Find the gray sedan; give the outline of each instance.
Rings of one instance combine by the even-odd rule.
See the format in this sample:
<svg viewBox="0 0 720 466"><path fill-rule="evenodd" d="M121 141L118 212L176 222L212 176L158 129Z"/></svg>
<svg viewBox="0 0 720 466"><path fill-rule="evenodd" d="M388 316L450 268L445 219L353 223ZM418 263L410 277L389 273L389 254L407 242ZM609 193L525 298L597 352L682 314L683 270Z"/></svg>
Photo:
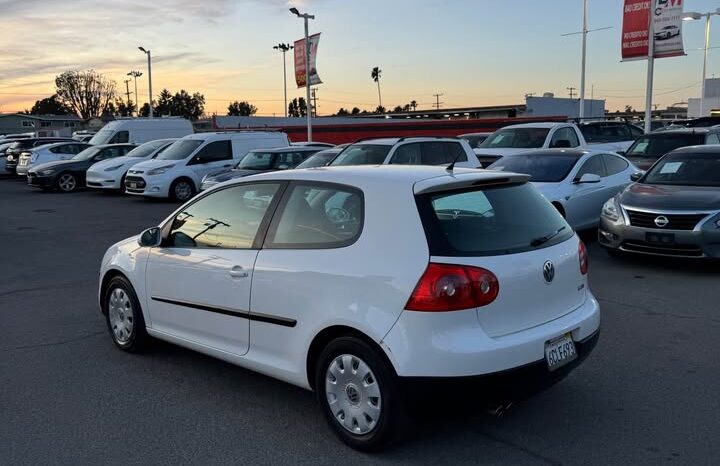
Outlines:
<svg viewBox="0 0 720 466"><path fill-rule="evenodd" d="M696 258L720 258L720 145L686 147L672 151L655 164L647 173L621 193L607 201L603 207L599 232L599 243L609 250L644 254Z"/></svg>

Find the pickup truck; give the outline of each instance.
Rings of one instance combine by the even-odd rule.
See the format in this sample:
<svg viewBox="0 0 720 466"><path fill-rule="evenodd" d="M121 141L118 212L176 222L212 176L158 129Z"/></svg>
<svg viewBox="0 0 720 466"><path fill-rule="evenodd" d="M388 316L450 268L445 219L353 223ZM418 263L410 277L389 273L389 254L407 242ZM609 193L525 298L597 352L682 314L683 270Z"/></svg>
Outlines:
<svg viewBox="0 0 720 466"><path fill-rule="evenodd" d="M636 138L644 134L640 128L624 122L611 121L593 121L578 124L554 122L548 122L530 123L506 126L496 131L477 147L474 151L483 167L487 166L502 157L532 149L555 148L583 148L615 152L627 150Z"/></svg>

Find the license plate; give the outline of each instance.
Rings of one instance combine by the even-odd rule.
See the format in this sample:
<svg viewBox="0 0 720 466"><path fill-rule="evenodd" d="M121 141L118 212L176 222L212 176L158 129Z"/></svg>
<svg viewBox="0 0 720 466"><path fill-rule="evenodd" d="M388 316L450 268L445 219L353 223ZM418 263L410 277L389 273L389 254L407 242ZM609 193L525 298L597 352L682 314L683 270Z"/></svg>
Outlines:
<svg viewBox="0 0 720 466"><path fill-rule="evenodd" d="M20 160L19 164L20 166L24 166L27 165L28 161L27 159L24 159Z"/></svg>
<svg viewBox="0 0 720 466"><path fill-rule="evenodd" d="M555 370L571 362L577 358L577 354L574 343L570 334L566 334L558 338L549 341L545 343L545 355L549 370Z"/></svg>
<svg viewBox="0 0 720 466"><path fill-rule="evenodd" d="M137 184L136 182L133 182L129 183L130 188L137 188Z"/></svg>
<svg viewBox="0 0 720 466"><path fill-rule="evenodd" d="M675 241L675 235L671 233L662 233L646 232L646 241L652 243L669 244L673 244Z"/></svg>

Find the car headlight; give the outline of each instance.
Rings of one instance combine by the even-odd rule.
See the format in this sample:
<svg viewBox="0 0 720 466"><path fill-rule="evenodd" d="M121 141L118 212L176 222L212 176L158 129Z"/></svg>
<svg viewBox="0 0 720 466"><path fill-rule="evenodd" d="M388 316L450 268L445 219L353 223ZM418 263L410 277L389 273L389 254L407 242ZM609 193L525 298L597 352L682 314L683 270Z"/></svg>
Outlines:
<svg viewBox="0 0 720 466"><path fill-rule="evenodd" d="M166 172L175 166L173 163L172 165L168 165L156 168L156 169L149 170L146 175L157 175L162 174Z"/></svg>
<svg viewBox="0 0 720 466"><path fill-rule="evenodd" d="M7 161L10 161L11 162L15 160L15 159L14 155L7 155Z"/></svg>
<svg viewBox="0 0 720 466"><path fill-rule="evenodd" d="M56 171L53 169L48 169L40 171L39 172L40 175L47 176L52 174Z"/></svg>
<svg viewBox="0 0 720 466"><path fill-rule="evenodd" d="M124 166L122 165L124 164L119 164L117 165L105 168L104 171L107 172L114 171Z"/></svg>
<svg viewBox="0 0 720 466"><path fill-rule="evenodd" d="M613 221L617 221L620 217L618 206L615 198L614 197L610 199L603 205L601 215L609 220Z"/></svg>

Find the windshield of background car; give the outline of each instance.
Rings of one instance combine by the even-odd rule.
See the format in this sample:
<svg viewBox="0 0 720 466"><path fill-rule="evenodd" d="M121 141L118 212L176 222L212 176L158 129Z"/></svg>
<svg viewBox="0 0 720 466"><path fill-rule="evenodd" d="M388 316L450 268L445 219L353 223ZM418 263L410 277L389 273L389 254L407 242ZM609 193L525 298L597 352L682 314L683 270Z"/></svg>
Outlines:
<svg viewBox="0 0 720 466"><path fill-rule="evenodd" d="M251 151L237 164L235 168L241 170L269 170L275 168L281 163L278 163L285 160L282 154L270 152L259 152Z"/></svg>
<svg viewBox="0 0 720 466"><path fill-rule="evenodd" d="M327 165L338 153L338 151L334 150L329 151L322 151L315 154L310 157L296 167L294 167L298 169L318 167Z"/></svg>
<svg viewBox="0 0 720 466"><path fill-rule="evenodd" d="M688 133L678 134L660 133L641 137L634 142L631 147L627 150L625 155L631 157L642 157L657 158L677 148L682 147L703 144L705 135L703 134L694 134Z"/></svg>
<svg viewBox="0 0 720 466"><path fill-rule="evenodd" d="M527 174L531 176L531 181L538 182L559 182L566 178L579 159L578 155L566 154L548 155L547 154L527 154L506 156L489 166L488 169Z"/></svg>
<svg viewBox="0 0 720 466"><path fill-rule="evenodd" d="M93 145L97 145L106 144L115 133L115 130L105 129L101 129L90 139L89 143Z"/></svg>
<svg viewBox="0 0 720 466"><path fill-rule="evenodd" d="M135 148L126 154L126 156L131 157L147 157L155 151L160 147L161 147L168 142L164 141L151 141Z"/></svg>
<svg viewBox="0 0 720 466"><path fill-rule="evenodd" d="M542 248L563 242L573 236L573 231L554 207L529 183L521 183L460 191L454 190L417 196L417 203L432 256L484 256L512 254Z"/></svg>
<svg viewBox="0 0 720 466"><path fill-rule="evenodd" d="M158 160L183 160L187 158L201 145L205 142L204 140L194 139L188 139L186 140L179 140L174 142L155 158Z"/></svg>
<svg viewBox="0 0 720 466"><path fill-rule="evenodd" d="M348 165L376 165L383 164L392 146L388 145L362 144L354 144L345 149L341 154L330 163L334 166L339 165L347 166Z"/></svg>
<svg viewBox="0 0 720 466"><path fill-rule="evenodd" d="M674 155L670 154L658 162L645 176L641 182L649 184L720 187L720 150L716 153L686 153Z"/></svg>
<svg viewBox="0 0 720 466"><path fill-rule="evenodd" d="M73 156L71 160L83 161L88 160L89 160L94 156L100 151L100 148L96 147L90 147L80 152L74 156Z"/></svg>
<svg viewBox="0 0 720 466"><path fill-rule="evenodd" d="M550 130L547 128L510 128L496 131L480 144L479 148L542 148Z"/></svg>

